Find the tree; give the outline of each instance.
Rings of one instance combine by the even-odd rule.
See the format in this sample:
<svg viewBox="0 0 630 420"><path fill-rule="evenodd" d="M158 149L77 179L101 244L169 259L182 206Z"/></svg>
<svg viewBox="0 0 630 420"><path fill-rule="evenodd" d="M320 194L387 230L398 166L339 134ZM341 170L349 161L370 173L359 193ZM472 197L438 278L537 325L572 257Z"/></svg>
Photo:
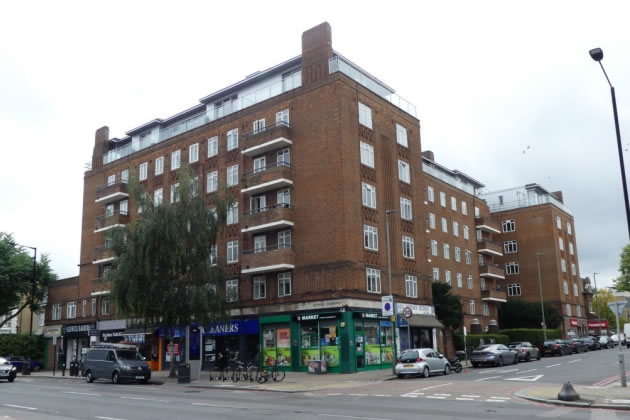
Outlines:
<svg viewBox="0 0 630 420"><path fill-rule="evenodd" d="M610 331L616 331L616 318L614 313L608 306L608 304L616 300L611 290L607 289L599 289L594 292L594 297L592 303L593 311L597 314L600 319L608 321ZM625 322L624 318L620 318L620 327L622 327Z"/></svg>
<svg viewBox="0 0 630 420"><path fill-rule="evenodd" d="M436 317L443 323L445 327L452 330L459 328L462 324L464 316L461 301L459 297L451 294L452 287L448 284L433 281L432 284L432 295L436 313Z"/></svg>
<svg viewBox="0 0 630 420"><path fill-rule="evenodd" d="M11 234L0 232L0 291L0 315L7 314L4 318L0 320L0 328L20 314L25 308L30 307L31 312L40 312L46 301L49 282L56 280L56 276L52 271L49 258L45 254L41 256L35 267L35 284L33 295L33 258L25 248L16 243Z"/></svg>
<svg viewBox="0 0 630 420"><path fill-rule="evenodd" d="M506 302L502 303L499 309L499 323L502 329L527 328L542 328L542 319L540 302L532 302L521 300L509 300ZM544 302L544 308L546 328L552 329L559 328L562 323L563 319L562 315L558 309L549 303Z"/></svg>
<svg viewBox="0 0 630 420"><path fill-rule="evenodd" d="M614 280L614 286L617 291L626 291L630 292L630 243L624 247L620 256L620 261L619 270L621 274L618 278Z"/></svg>
<svg viewBox="0 0 630 420"><path fill-rule="evenodd" d="M182 168L177 173L179 185L176 191L175 203L155 202L142 190L135 176L130 177L129 191L139 207L136 219L126 226L114 229L112 233L112 249L115 256L114 267L108 274L108 279L112 281L112 296L118 315L144 320L145 325L160 326L168 328L170 344L174 335L173 327L189 325L194 322L204 326L211 320L225 317L226 312L224 270L210 263L211 247L216 244L217 235L225 224L227 206L219 199L214 210L209 210L199 189L197 180L189 168ZM174 352L171 352L171 365L170 376L175 377Z"/></svg>

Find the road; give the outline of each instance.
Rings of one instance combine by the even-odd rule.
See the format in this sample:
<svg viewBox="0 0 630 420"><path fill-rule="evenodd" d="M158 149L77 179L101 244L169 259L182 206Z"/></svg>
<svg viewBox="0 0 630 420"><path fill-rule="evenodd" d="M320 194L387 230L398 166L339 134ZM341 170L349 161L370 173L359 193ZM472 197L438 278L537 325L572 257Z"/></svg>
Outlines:
<svg viewBox="0 0 630 420"><path fill-rule="evenodd" d="M154 385L114 385L108 382L97 382L90 384L80 381L53 378L19 377L13 384L0 383L0 419L81 419L120 420L169 419L251 419L265 417L280 419L398 420L422 417L430 419L515 419L538 418L581 419L630 419L630 412L548 406L518 399L513 392L543 381L560 383L570 378L577 383L592 384L614 377L615 369L611 364L617 357L616 349L577 355L551 358L495 369L474 369L465 374L374 382L314 392L286 393L223 389L197 388L174 384ZM509 380L515 378L539 377L535 380Z"/></svg>

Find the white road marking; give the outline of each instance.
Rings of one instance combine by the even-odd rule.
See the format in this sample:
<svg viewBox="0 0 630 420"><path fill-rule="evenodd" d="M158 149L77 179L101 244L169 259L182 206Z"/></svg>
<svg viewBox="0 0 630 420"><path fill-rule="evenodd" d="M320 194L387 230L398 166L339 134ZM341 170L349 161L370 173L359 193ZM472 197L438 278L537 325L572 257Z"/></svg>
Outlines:
<svg viewBox="0 0 630 420"><path fill-rule="evenodd" d="M626 399L615 399L610 401L613 403L618 404L630 404L630 400Z"/></svg>
<svg viewBox="0 0 630 420"><path fill-rule="evenodd" d="M519 374L521 374L529 372L536 371L537 369L535 368L533 369L531 369L519 372Z"/></svg>
<svg viewBox="0 0 630 420"><path fill-rule="evenodd" d="M500 378L502 376L498 375L500 376L496 376L481 378L474 381L483 381L496 378Z"/></svg>
<svg viewBox="0 0 630 420"><path fill-rule="evenodd" d="M318 416L331 417L348 418L352 419L373 420L391 420L393 419L379 418L366 417L352 416L345 415L329 414L325 414L319 413Z"/></svg>
<svg viewBox="0 0 630 420"><path fill-rule="evenodd" d="M389 397L392 395L386 394L376 394L373 396L380 397Z"/></svg>
<svg viewBox="0 0 630 420"><path fill-rule="evenodd" d="M340 393L328 393L325 395L332 396L338 396L343 394Z"/></svg>
<svg viewBox="0 0 630 420"><path fill-rule="evenodd" d="M467 398L457 397L454 399L464 401L474 401L474 399L472 398Z"/></svg>
<svg viewBox="0 0 630 420"><path fill-rule="evenodd" d="M492 396L488 398L496 399L505 400L509 400L512 398L508 397Z"/></svg>
<svg viewBox="0 0 630 420"><path fill-rule="evenodd" d="M476 398L480 398L480 395L468 395L464 394L464 395L461 396L463 397Z"/></svg>
<svg viewBox="0 0 630 420"><path fill-rule="evenodd" d="M127 419L115 418L109 417L95 416L95 418L105 420L125 420Z"/></svg>
<svg viewBox="0 0 630 420"><path fill-rule="evenodd" d="M431 399L445 399L445 397L441 396L426 396L426 398Z"/></svg>
<svg viewBox="0 0 630 420"><path fill-rule="evenodd" d="M447 394L437 393L433 395L440 396L446 396L444 397L449 396L450 398L451 394Z"/></svg>
<svg viewBox="0 0 630 420"><path fill-rule="evenodd" d="M573 360L568 362L569 363L575 363L582 360L583 359L577 359Z"/></svg>
<svg viewBox="0 0 630 420"><path fill-rule="evenodd" d="M510 369L508 370L500 370L496 373L506 373L515 372L519 370L520 369Z"/></svg>
<svg viewBox="0 0 630 420"><path fill-rule="evenodd" d="M172 402L168 400L156 399L146 398L134 397L130 397L122 396L121 399L125 399L136 400L146 401L165 402Z"/></svg>
<svg viewBox="0 0 630 420"><path fill-rule="evenodd" d="M100 394L88 393L77 392L71 391L63 391L60 393L69 394L81 395L92 396L101 396Z"/></svg>
<svg viewBox="0 0 630 420"><path fill-rule="evenodd" d="M3 404L3 405L8 407L21 409L32 410L38 410L37 408L24 406L8 404Z"/></svg>
<svg viewBox="0 0 630 420"><path fill-rule="evenodd" d="M541 374L539 375L535 375L522 377L508 378L507 378L503 380L510 381L519 381L534 382L544 376L545 375Z"/></svg>
<svg viewBox="0 0 630 420"><path fill-rule="evenodd" d="M498 371L498 369L491 369L493 370L488 370L480 372L476 372L479 374L487 374L494 373Z"/></svg>
<svg viewBox="0 0 630 420"><path fill-rule="evenodd" d="M358 394L352 393L347 395L354 396L366 396L369 394Z"/></svg>
<svg viewBox="0 0 630 420"><path fill-rule="evenodd" d="M423 389L419 389L419 391L422 391L439 387L450 385L452 385L452 383L447 383L445 384L438 385L422 388Z"/></svg>
<svg viewBox="0 0 630 420"><path fill-rule="evenodd" d="M559 366L562 364L560 363L556 364L554 364L546 366L544 367L548 368L552 367Z"/></svg>
<svg viewBox="0 0 630 420"><path fill-rule="evenodd" d="M242 409L246 409L246 407L239 406L221 405L217 404L201 403L191 403L192 405L199 406L206 406L222 408L231 408Z"/></svg>
<svg viewBox="0 0 630 420"><path fill-rule="evenodd" d="M504 400L492 399L488 399L484 401L488 402L504 402Z"/></svg>

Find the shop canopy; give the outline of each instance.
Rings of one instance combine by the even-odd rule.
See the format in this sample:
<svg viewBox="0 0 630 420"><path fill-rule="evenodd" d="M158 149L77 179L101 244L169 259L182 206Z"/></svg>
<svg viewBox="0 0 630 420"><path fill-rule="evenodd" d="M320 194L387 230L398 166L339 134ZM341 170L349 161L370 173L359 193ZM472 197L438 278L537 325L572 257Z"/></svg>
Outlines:
<svg viewBox="0 0 630 420"><path fill-rule="evenodd" d="M444 329L445 328L441 322L436 318L432 316L428 315L413 315L412 317L406 320L409 326L413 327L436 328Z"/></svg>

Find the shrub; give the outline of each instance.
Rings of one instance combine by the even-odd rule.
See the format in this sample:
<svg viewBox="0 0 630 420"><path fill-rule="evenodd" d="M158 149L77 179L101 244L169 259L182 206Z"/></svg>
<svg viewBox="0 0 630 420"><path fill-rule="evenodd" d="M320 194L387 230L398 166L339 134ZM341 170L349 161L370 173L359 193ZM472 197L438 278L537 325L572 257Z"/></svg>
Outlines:
<svg viewBox="0 0 630 420"><path fill-rule="evenodd" d="M469 354L472 350L480 345L480 340L484 340L484 344L490 344L493 339L495 344L505 344L507 345L510 339L507 335L499 334L468 334L466 337L466 347ZM463 334L459 333L454 333L453 336L456 350L464 350L464 338Z"/></svg>
<svg viewBox="0 0 630 420"><path fill-rule="evenodd" d="M8 334L4 335L0 335L0 356L22 356L29 357L34 360L42 360L43 358L46 339L42 336L37 335L15 334Z"/></svg>
<svg viewBox="0 0 630 420"><path fill-rule="evenodd" d="M500 333L505 335L509 337L509 342L522 341L526 341L530 342L536 346L541 346L544 341L544 335L542 329L527 329L524 328L520 329L504 329L499 331ZM546 329L547 339L553 339L562 338L562 332L558 329Z"/></svg>

